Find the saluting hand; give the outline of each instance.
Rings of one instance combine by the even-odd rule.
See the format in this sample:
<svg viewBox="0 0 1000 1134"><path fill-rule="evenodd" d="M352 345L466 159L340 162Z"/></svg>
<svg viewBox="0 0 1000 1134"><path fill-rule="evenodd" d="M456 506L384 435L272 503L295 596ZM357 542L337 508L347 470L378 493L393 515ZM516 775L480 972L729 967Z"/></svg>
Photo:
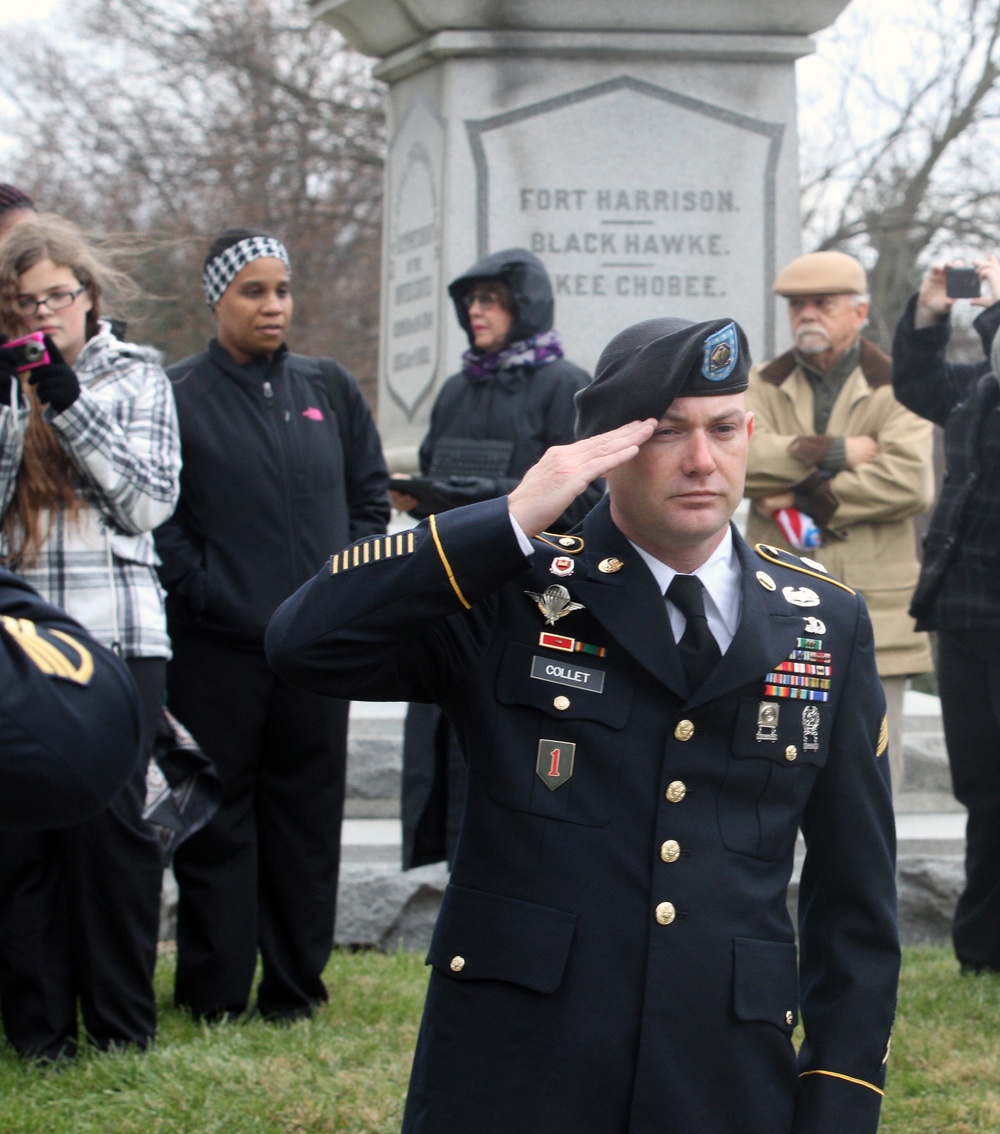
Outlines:
<svg viewBox="0 0 1000 1134"><path fill-rule="evenodd" d="M611 431L564 446L555 446L547 450L536 464L530 468L508 498L509 512L530 538L547 529L593 481L603 477L614 468L632 459L638 452L640 447L653 433L658 420L651 418L643 421L634 421Z"/></svg>

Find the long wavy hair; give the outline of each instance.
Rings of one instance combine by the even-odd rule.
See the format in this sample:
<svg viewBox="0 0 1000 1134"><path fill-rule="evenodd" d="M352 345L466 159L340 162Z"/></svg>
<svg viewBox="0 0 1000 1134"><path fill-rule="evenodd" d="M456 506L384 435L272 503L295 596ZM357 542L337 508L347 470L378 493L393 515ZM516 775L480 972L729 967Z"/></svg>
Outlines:
<svg viewBox="0 0 1000 1134"><path fill-rule="evenodd" d="M36 564L55 516L60 514L68 521L77 522L80 508L79 479L73 462L44 417L43 409L34 387L23 381L21 386L30 408L24 443L24 450L12 499L0 524L8 550L2 562L15 569ZM26 333L26 323L16 304L21 275L45 259L69 269L88 293L93 306L86 316L85 332L88 340L97 334L101 308L101 298L110 287L120 291L132 290L131 280L108 263L105 257L87 241L78 227L58 216L39 215L18 223L0 242L0 330L10 338Z"/></svg>

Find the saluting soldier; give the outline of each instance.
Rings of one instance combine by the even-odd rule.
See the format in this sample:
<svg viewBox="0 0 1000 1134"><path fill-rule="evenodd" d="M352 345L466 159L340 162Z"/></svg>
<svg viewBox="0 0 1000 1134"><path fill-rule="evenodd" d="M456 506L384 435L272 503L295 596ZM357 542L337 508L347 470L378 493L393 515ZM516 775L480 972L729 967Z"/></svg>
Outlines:
<svg viewBox="0 0 1000 1134"><path fill-rule="evenodd" d="M413 532L361 541L337 555L275 614L267 635L270 661L289 681L339 698L436 701L453 719L469 763L468 795L456 859L428 957L432 970L404 1120L405 1133L544 1131L549 1134L867 1134L878 1126L899 962L894 899L894 838L882 693L876 674L871 626L862 599L814 563L765 545L750 550L730 521L742 493L753 419L744 406L749 360L744 333L734 322L655 319L624 330L604 349L593 384L577 396L579 442L550 449L510 495L431 517ZM545 529L598 477L607 478L608 495L572 534L550 537ZM785 898L799 829L807 846L800 884L798 949ZM792 1035L801 1017L805 1038L797 1054Z"/></svg>

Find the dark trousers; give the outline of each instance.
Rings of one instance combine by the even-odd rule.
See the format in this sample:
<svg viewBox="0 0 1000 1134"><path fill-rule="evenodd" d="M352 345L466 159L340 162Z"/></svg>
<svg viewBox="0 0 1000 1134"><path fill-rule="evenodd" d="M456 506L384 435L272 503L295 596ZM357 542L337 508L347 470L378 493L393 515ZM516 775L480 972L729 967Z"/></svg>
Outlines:
<svg viewBox="0 0 1000 1134"><path fill-rule="evenodd" d="M320 975L332 951L344 797L348 703L297 690L270 671L262 650L240 648L221 638L178 625L171 630L175 654L168 668L168 705L215 763L223 784L223 802L213 821L179 847L173 865L179 888L175 1001L205 1019L240 1013L247 1007L259 948L263 969L256 1006L264 1016L290 1019L309 1015L312 1006L327 999Z"/></svg>
<svg viewBox="0 0 1000 1134"><path fill-rule="evenodd" d="M979 630L941 631L938 637L938 677L946 742L955 798L968 809L966 844L966 881L955 912L953 939L957 958L969 966L1000 969L1000 666L992 632Z"/></svg>
<svg viewBox="0 0 1000 1134"><path fill-rule="evenodd" d="M88 1042L101 1049L127 1044L145 1048L156 1033L156 1007L153 984L164 863L158 839L141 817L145 799L145 757L110 804L99 816L65 829L30 834L0 833L0 1012L9 1041L20 1054L50 1058L73 1054L76 1048L78 1000ZM165 665L163 658L127 659L142 702L145 737L151 737L162 705Z"/></svg>
<svg viewBox="0 0 1000 1134"><path fill-rule="evenodd" d="M450 720L435 704L412 703L408 706L404 730L402 796L403 868L407 870L446 859L449 865L453 863L463 814L468 773L466 763Z"/></svg>

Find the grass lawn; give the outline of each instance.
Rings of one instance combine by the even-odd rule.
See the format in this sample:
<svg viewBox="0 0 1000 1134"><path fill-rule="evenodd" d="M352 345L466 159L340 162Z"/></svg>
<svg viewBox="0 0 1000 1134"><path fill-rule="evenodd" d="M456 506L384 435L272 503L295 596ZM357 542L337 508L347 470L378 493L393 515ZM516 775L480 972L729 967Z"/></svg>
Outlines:
<svg viewBox="0 0 1000 1134"><path fill-rule="evenodd" d="M275 1134L379 1134L398 1131L427 976L421 955L335 952L324 974L331 1000L313 1019L282 1028L253 1020L204 1027L172 1007L173 953L163 952L156 972L161 1021L155 1049L147 1054L84 1055L60 1070L22 1064L7 1046L0 1050L0 1134Z"/></svg>
<svg viewBox="0 0 1000 1134"><path fill-rule="evenodd" d="M209 1027L198 1026L170 1006L173 955L166 951L157 970L162 1020L156 1049L146 1055L83 1056L60 1071L21 1064L8 1049L0 1049L0 1133L5 1134L321 1134L397 1134L427 974L420 956L414 954L336 953L325 973L332 1000L311 1021L280 1028L253 1021ZM1000 975L960 979L949 949L916 948L905 952L899 1010L880 1134L981 1134L1000 1130Z"/></svg>

